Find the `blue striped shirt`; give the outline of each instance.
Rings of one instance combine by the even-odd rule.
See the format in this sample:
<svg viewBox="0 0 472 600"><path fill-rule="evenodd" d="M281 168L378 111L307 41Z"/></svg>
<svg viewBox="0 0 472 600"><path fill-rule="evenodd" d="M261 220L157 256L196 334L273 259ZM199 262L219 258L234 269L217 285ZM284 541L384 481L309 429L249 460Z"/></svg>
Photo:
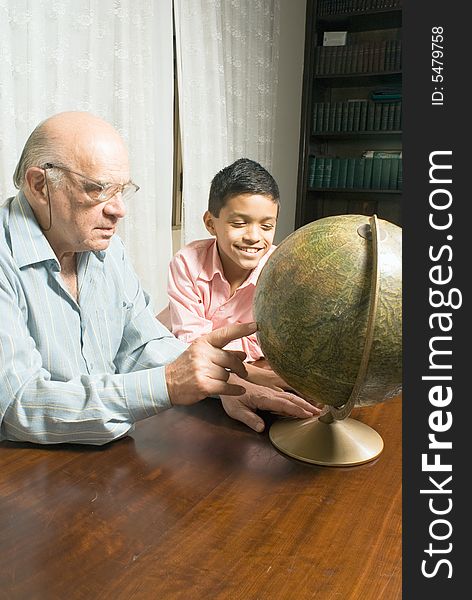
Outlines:
<svg viewBox="0 0 472 600"><path fill-rule="evenodd" d="M171 406L166 387L164 365L177 357L188 346L178 340L156 320L151 308L149 296L144 292L125 252L121 240L115 235L106 251L78 253L77 258L79 304L69 293L60 275L60 264L42 232L24 195L20 193L0 206L0 439L46 443L72 442L102 444L127 434L136 422Z"/></svg>

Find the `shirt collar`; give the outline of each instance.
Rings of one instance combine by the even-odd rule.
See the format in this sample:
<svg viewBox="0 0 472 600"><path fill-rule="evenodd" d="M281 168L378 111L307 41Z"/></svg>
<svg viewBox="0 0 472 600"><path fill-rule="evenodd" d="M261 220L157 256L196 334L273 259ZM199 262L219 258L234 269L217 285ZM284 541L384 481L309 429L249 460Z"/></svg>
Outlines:
<svg viewBox="0 0 472 600"><path fill-rule="evenodd" d="M47 261L53 261L60 268L57 258L48 241L38 223L31 207L24 194L20 191L11 203L9 220L10 224L10 233L13 257L19 268L29 265ZM105 251L93 252L99 260L103 261L105 257Z"/></svg>
<svg viewBox="0 0 472 600"><path fill-rule="evenodd" d="M223 281L227 281L223 269L217 246L216 239L214 239L209 247L206 258L199 276L202 279L209 282L218 274ZM260 272L270 256L275 249L277 247L273 245L260 261L256 268L254 269L240 287L239 289L248 285L256 285Z"/></svg>

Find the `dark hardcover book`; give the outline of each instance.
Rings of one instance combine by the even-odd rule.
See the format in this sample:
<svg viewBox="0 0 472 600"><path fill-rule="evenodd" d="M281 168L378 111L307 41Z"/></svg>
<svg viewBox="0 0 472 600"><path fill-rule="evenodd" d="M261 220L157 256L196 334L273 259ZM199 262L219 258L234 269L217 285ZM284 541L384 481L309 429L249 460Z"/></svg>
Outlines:
<svg viewBox="0 0 472 600"><path fill-rule="evenodd" d="M353 129L355 131L360 131L360 102L356 101L354 105Z"/></svg>
<svg viewBox="0 0 472 600"><path fill-rule="evenodd" d="M395 61L395 70L401 70L402 68L402 47L401 40L397 40L396 42Z"/></svg>
<svg viewBox="0 0 472 600"><path fill-rule="evenodd" d="M359 100L360 108L359 120L358 125L358 131L366 131L367 129L367 117L368 101L366 100Z"/></svg>
<svg viewBox="0 0 472 600"><path fill-rule="evenodd" d="M368 102L367 112L366 119L366 130L369 131L373 131L374 129L374 118L375 104L372 102Z"/></svg>
<svg viewBox="0 0 472 600"><path fill-rule="evenodd" d="M335 132L339 132L341 131L342 117L343 101L339 101L335 103L335 121L334 130Z"/></svg>
<svg viewBox="0 0 472 600"><path fill-rule="evenodd" d="M332 159L332 163L331 178L329 187L332 188L338 188L339 186L339 178L340 162L340 158L336 157Z"/></svg>
<svg viewBox="0 0 472 600"><path fill-rule="evenodd" d="M373 42L368 42L366 50L366 54L367 70L369 73L373 72L374 66L374 49Z"/></svg>
<svg viewBox="0 0 472 600"><path fill-rule="evenodd" d="M324 175L325 161L325 157L315 157L315 166L314 175L311 187L321 187Z"/></svg>
<svg viewBox="0 0 472 600"><path fill-rule="evenodd" d="M348 159L344 158L340 158L339 161L338 187L339 188L343 189L347 187L347 175Z"/></svg>
<svg viewBox="0 0 472 600"><path fill-rule="evenodd" d="M371 189L380 190L381 173L382 159L378 158L373 158L372 161L373 163L372 168L372 172Z"/></svg>
<svg viewBox="0 0 472 600"><path fill-rule="evenodd" d="M371 158L365 158L364 161L364 176L363 181L362 188L366 189L370 189L372 186L372 175L373 159Z"/></svg>
<svg viewBox="0 0 472 600"><path fill-rule="evenodd" d="M329 130L330 122L331 104L332 103L328 102L324 104L324 109L323 120L322 129L320 129L324 132L328 132Z"/></svg>
<svg viewBox="0 0 472 600"><path fill-rule="evenodd" d="M381 115L380 126L380 130L385 131L388 129L388 117L389 113L390 103L381 103Z"/></svg>
<svg viewBox="0 0 472 600"><path fill-rule="evenodd" d="M356 100L351 99L347 101L347 122L346 131L354 131L353 122L354 124L354 112L355 104Z"/></svg>
<svg viewBox="0 0 472 600"><path fill-rule="evenodd" d="M374 115L373 126L373 130L378 131L380 130L381 120L382 103L374 103Z"/></svg>
<svg viewBox="0 0 472 600"><path fill-rule="evenodd" d="M395 108L396 102L391 102L389 103L388 103L387 124L387 130L391 131L394 130L394 120Z"/></svg>
<svg viewBox="0 0 472 600"><path fill-rule="evenodd" d="M344 132L348 131L348 114L349 102L347 101L343 101L342 104L342 110L341 127L341 131Z"/></svg>
<svg viewBox="0 0 472 600"><path fill-rule="evenodd" d="M325 188L329 188L331 183L332 163L333 159L329 157L325 157L324 162L324 166L323 175L320 187Z"/></svg>
<svg viewBox="0 0 472 600"><path fill-rule="evenodd" d="M401 123L402 103L403 102L397 102L396 104L395 102L394 113L394 122L393 126L394 130L401 130L402 125Z"/></svg>
<svg viewBox="0 0 472 600"><path fill-rule="evenodd" d="M354 167L353 185L351 186L355 189L363 189L364 171L365 159L361 158L355 158Z"/></svg>
<svg viewBox="0 0 472 600"><path fill-rule="evenodd" d="M338 63L338 51L339 47L335 46L331 46L333 47L329 47L330 52L328 53L330 54L328 71L326 71L330 74L337 74L336 67Z"/></svg>
<svg viewBox="0 0 472 600"><path fill-rule="evenodd" d="M379 67L381 72L387 71L386 64L386 48L387 44L386 40L384 40L379 43Z"/></svg>
<svg viewBox="0 0 472 600"><path fill-rule="evenodd" d="M313 133L320 132L322 129L323 116L324 108L324 103L314 103L313 120Z"/></svg>
<svg viewBox="0 0 472 600"><path fill-rule="evenodd" d="M355 54L354 50L355 46L349 45L345 48L347 48L346 66L346 70L345 73L349 73L348 74L353 72L353 68L354 54Z"/></svg>
<svg viewBox="0 0 472 600"><path fill-rule="evenodd" d="M317 159L313 156L310 156L308 160L308 173L307 184L309 188L314 186L314 182Z"/></svg>
<svg viewBox="0 0 472 600"><path fill-rule="evenodd" d="M335 131L336 119L336 105L335 101L330 103L329 117L328 130L329 132L333 132Z"/></svg>
<svg viewBox="0 0 472 600"><path fill-rule="evenodd" d="M347 190L348 189L353 189L354 179L355 163L356 159L351 157L344 160L348 161L347 162L346 185Z"/></svg>
<svg viewBox="0 0 472 600"><path fill-rule="evenodd" d="M394 40L387 40L386 42L385 57L385 70L388 71L393 71L393 44Z"/></svg>
<svg viewBox="0 0 472 600"><path fill-rule="evenodd" d="M401 159L391 159L390 162L391 162L390 173L389 183L389 187L388 189L394 190L398 189L398 178L399 164Z"/></svg>
<svg viewBox="0 0 472 600"><path fill-rule="evenodd" d="M316 102L313 107L312 117L311 134L312 134L317 131L317 122L316 124L318 112L318 106Z"/></svg>
<svg viewBox="0 0 472 600"><path fill-rule="evenodd" d="M390 181L391 164L396 159L381 159L381 163L380 188L380 189L385 190L389 189Z"/></svg>

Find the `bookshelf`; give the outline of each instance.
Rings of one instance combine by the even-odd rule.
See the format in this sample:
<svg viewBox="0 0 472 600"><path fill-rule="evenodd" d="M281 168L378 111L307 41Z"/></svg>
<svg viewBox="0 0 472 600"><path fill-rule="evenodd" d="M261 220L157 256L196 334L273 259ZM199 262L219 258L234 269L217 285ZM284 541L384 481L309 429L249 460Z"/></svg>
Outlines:
<svg viewBox="0 0 472 600"><path fill-rule="evenodd" d="M296 216L296 228L316 219L337 214L374 214L401 226L402 148L402 91L401 36L402 14L401 0L307 0L306 29Z"/></svg>

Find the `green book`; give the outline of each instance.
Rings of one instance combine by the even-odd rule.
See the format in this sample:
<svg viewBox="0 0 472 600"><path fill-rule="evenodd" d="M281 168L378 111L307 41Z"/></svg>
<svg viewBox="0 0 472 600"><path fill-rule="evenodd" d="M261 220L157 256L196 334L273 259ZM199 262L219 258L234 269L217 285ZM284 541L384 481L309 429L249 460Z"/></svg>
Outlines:
<svg viewBox="0 0 472 600"><path fill-rule="evenodd" d="M315 172L317 163L317 161L316 157L312 156L310 156L308 160L308 178L307 183L308 187L313 187L314 185Z"/></svg>
<svg viewBox="0 0 472 600"><path fill-rule="evenodd" d="M367 119L368 101L366 100L360 100L360 112L358 126L358 131L366 131L367 129Z"/></svg>
<svg viewBox="0 0 472 600"><path fill-rule="evenodd" d="M335 103L335 120L334 131L336 132L341 132L342 116L343 102L339 101Z"/></svg>
<svg viewBox="0 0 472 600"><path fill-rule="evenodd" d="M373 130L377 131L380 130L381 121L382 105L381 103L377 102L378 103L374 103L374 113L373 126Z"/></svg>
<svg viewBox="0 0 472 600"><path fill-rule="evenodd" d="M391 166L390 168L389 189L394 190L398 189L398 178L399 164L401 159L396 158L394 159L390 159Z"/></svg>
<svg viewBox="0 0 472 600"><path fill-rule="evenodd" d="M320 187L325 188L329 188L331 183L332 163L333 159L327 156L324 160L324 166L323 175Z"/></svg>
<svg viewBox="0 0 472 600"><path fill-rule="evenodd" d="M364 176L363 181L362 188L366 189L370 189L372 186L372 175L373 159L371 158L365 158L364 161Z"/></svg>
<svg viewBox="0 0 472 600"><path fill-rule="evenodd" d="M337 103L333 102L331 103L330 104L329 119L328 130L330 132L334 132L337 130L335 129L336 123L336 107Z"/></svg>
<svg viewBox="0 0 472 600"><path fill-rule="evenodd" d="M330 118L331 108L331 104L330 102L326 102L325 104L324 102L323 124L322 123L321 131L326 132L330 131L329 130Z"/></svg>
<svg viewBox="0 0 472 600"><path fill-rule="evenodd" d="M339 177L340 159L336 157L332 159L331 179L328 187L333 188L338 188L339 186Z"/></svg>
<svg viewBox="0 0 472 600"><path fill-rule="evenodd" d="M347 104L347 120L346 131L353 131L354 115L355 100L348 99Z"/></svg>
<svg viewBox="0 0 472 600"><path fill-rule="evenodd" d="M394 114L394 118L393 129L396 130L401 130L401 121L402 101L395 103Z"/></svg>
<svg viewBox="0 0 472 600"><path fill-rule="evenodd" d="M372 170L371 189L380 190L381 169L382 163L382 159L378 158L373 158L372 161L373 165Z"/></svg>
<svg viewBox="0 0 472 600"><path fill-rule="evenodd" d="M354 179L355 163L356 159L354 158L347 158L347 163L346 184L346 188L348 189L353 189Z"/></svg>
<svg viewBox="0 0 472 600"><path fill-rule="evenodd" d="M325 157L315 157L315 166L313 179L312 183L312 187L321 187L321 183L322 183L325 164Z"/></svg>
<svg viewBox="0 0 472 600"><path fill-rule="evenodd" d="M348 112L349 102L347 101L343 101L342 104L342 112L341 123L341 127L340 131L344 132L349 130L348 129Z"/></svg>
<svg viewBox="0 0 472 600"><path fill-rule="evenodd" d="M355 131L359 131L360 129L360 103L361 102L357 101L354 104L353 130Z"/></svg>
<svg viewBox="0 0 472 600"><path fill-rule="evenodd" d="M373 131L374 127L374 110L375 106L373 102L368 102L366 121L366 131Z"/></svg>
<svg viewBox="0 0 472 600"><path fill-rule="evenodd" d="M384 190L389 189L390 181L391 164L395 161L391 159L381 159L381 163L380 188L380 189Z"/></svg>
<svg viewBox="0 0 472 600"><path fill-rule="evenodd" d="M397 182L397 189L401 190L402 188L402 160L400 160L399 163L399 168Z"/></svg>
<svg viewBox="0 0 472 600"><path fill-rule="evenodd" d="M353 189L363 189L364 171L364 167L365 159L361 158L354 158L354 164Z"/></svg>
<svg viewBox="0 0 472 600"><path fill-rule="evenodd" d="M339 161L338 185L338 188L343 189L347 187L347 173L348 159L344 158L340 158Z"/></svg>

